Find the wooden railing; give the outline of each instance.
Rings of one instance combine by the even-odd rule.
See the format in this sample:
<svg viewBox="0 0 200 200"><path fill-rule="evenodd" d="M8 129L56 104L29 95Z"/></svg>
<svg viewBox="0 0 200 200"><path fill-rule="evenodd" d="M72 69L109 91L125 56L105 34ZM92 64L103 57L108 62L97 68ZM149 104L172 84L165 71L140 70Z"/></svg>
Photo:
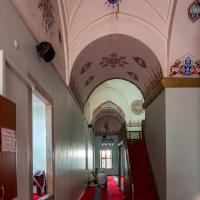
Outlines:
<svg viewBox="0 0 200 200"><path fill-rule="evenodd" d="M128 144L126 132L126 126L124 125L121 130L120 133L121 140L123 141L125 153L125 177L124 194L124 199L127 200L134 200L134 187L131 171L130 163L129 159Z"/></svg>

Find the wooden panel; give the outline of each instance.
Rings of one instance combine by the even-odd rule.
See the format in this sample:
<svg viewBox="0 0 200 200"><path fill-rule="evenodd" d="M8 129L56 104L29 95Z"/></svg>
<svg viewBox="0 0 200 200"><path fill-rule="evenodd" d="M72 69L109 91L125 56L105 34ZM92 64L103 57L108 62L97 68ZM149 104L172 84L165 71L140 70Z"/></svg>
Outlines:
<svg viewBox="0 0 200 200"><path fill-rule="evenodd" d="M2 196L3 191L2 186L4 189L4 200L10 200L17 196L17 188L16 167L16 152L2 152L0 148L0 184L1 190L0 195ZM2 128L6 128L9 129L17 131L16 130L16 105L2 96L0 96L0 137L2 134ZM0 144L2 144L1 137L0 138Z"/></svg>

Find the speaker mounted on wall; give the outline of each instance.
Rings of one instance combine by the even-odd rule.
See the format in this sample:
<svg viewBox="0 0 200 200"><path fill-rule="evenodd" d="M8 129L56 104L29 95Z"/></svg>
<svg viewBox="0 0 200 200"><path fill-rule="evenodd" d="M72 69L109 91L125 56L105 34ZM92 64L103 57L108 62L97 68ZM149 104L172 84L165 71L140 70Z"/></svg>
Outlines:
<svg viewBox="0 0 200 200"><path fill-rule="evenodd" d="M37 51L42 58L47 62L48 62L52 61L55 55L55 52L51 44L52 43L47 42L43 41L45 42L40 42L36 47Z"/></svg>

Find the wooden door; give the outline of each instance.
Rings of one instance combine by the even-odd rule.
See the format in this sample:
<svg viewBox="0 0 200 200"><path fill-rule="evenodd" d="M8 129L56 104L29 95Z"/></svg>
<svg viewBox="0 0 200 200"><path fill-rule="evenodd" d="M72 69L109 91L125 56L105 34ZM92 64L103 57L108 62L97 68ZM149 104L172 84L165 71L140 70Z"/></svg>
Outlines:
<svg viewBox="0 0 200 200"><path fill-rule="evenodd" d="M16 105L7 99L1 96L0 97L0 199L6 200L10 200L16 197L17 195L17 186L16 167L16 114Z"/></svg>

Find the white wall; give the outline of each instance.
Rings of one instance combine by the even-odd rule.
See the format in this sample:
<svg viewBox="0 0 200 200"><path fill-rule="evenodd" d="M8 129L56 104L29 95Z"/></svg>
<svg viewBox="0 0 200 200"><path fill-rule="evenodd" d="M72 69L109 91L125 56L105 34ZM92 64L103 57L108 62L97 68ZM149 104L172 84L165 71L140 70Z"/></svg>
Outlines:
<svg viewBox="0 0 200 200"><path fill-rule="evenodd" d="M166 121L165 114L165 91L161 91L163 92L150 104L146 110L145 131L146 142L149 155L153 171L157 185L157 187L159 194L161 200L166 200L166 140L165 119Z"/></svg>
<svg viewBox="0 0 200 200"><path fill-rule="evenodd" d="M101 145L101 141L102 137L100 136L95 136L95 168L100 168L100 149L111 148L112 148L112 159L113 165L112 169L104 169L104 172L108 175L116 175L120 172L118 172L119 160L118 145L119 141L118 140L118 136L112 136L112 139L114 139L114 143L113 147L106 147Z"/></svg>
<svg viewBox="0 0 200 200"><path fill-rule="evenodd" d="M83 116L79 108L74 101L64 84L56 73L52 65L44 63L37 55L35 47L36 42L21 20L10 2L6 0L0 0L0 25L1 29L0 34L0 49L4 50L6 57L9 57L13 62L23 73L26 78L29 72L53 99L53 125L55 153L55 199L62 200L70 199L71 200L77 200L82 192L85 188L86 180L86 145L87 139L86 134L88 130ZM18 195L17 200L26 200L31 199L31 192L29 176L31 154L30 147L31 149L30 135L29 116L30 118L28 99L28 88L20 78L11 70L7 67L6 76L6 89L7 97L16 103L17 107L17 177ZM19 49L14 49L14 38L19 42Z"/></svg>
<svg viewBox="0 0 200 200"><path fill-rule="evenodd" d="M166 153L167 161L167 200L192 200L195 194L197 194L200 190L200 127L200 88L183 88L181 89L166 89L166 143L167 155Z"/></svg>

